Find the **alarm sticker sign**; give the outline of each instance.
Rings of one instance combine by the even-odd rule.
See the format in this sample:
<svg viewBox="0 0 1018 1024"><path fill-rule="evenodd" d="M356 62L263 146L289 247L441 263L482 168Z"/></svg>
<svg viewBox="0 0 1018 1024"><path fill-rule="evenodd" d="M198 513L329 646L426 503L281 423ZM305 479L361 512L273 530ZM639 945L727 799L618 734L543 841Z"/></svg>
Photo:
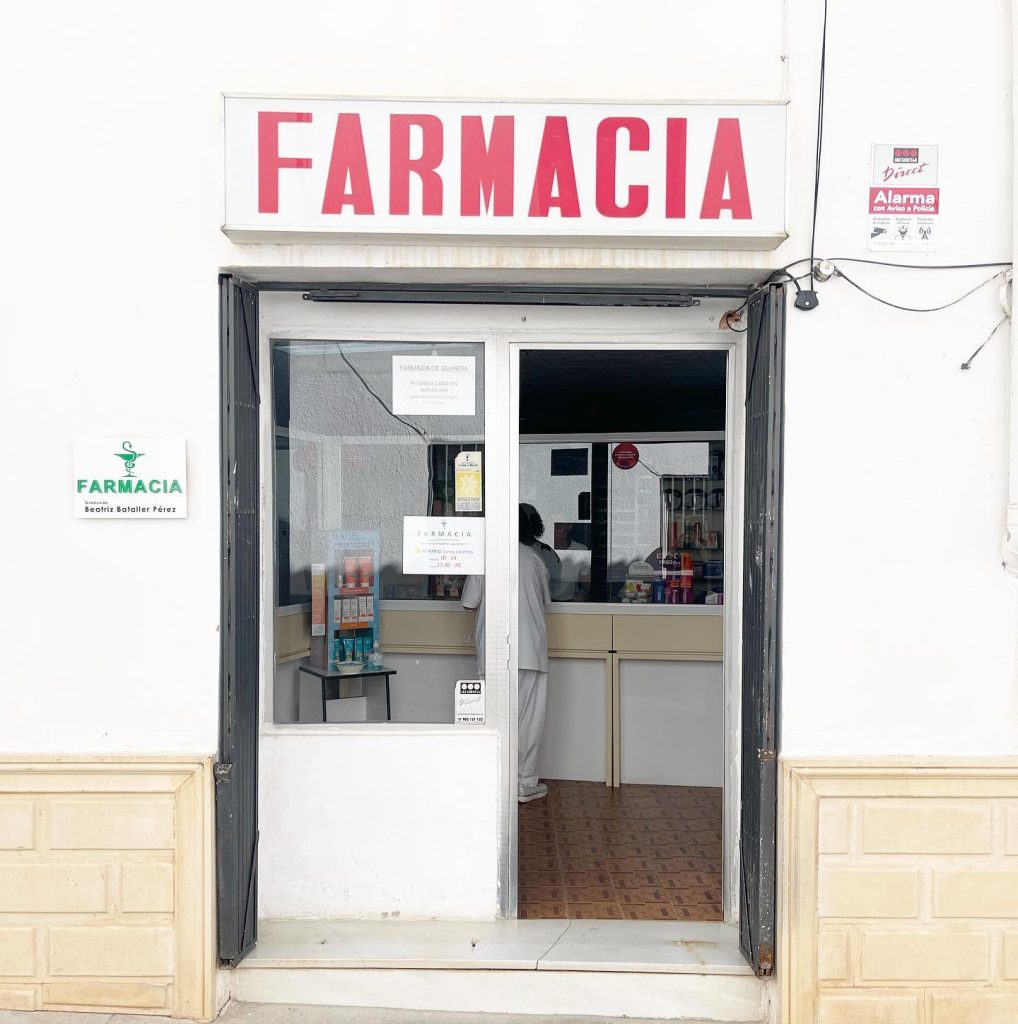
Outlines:
<svg viewBox="0 0 1018 1024"><path fill-rule="evenodd" d="M878 144L873 146L868 204L868 252L935 252L937 247L937 232L940 208L939 169L939 146Z"/></svg>

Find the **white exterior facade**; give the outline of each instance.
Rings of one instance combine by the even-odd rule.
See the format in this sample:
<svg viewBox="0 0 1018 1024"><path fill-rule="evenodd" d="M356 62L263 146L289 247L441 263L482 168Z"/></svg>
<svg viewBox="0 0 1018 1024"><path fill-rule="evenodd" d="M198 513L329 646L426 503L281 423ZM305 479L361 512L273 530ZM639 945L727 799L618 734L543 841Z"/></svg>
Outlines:
<svg viewBox="0 0 1018 1024"><path fill-rule="evenodd" d="M219 374L217 273L237 269L253 280L614 285L748 285L809 256L822 6L805 0L739 1L720 5L527 3L496 11L454 1L417 4L185 6L167 14L129 3L95 8L54 0L9 11L0 47L7 146L0 168L4 450L5 620L0 756L13 759L161 756L215 759L218 740L220 608ZM854 759L988 759L1005 771L1018 752L1018 585L1000 564L1008 497L1011 324L1005 322L966 372L958 369L1003 317L999 278L942 312L913 313L882 306L838 278L816 285L819 309L787 312L780 757L790 762L843 764ZM786 241L767 251L681 249L613 238L599 245L489 237L424 243L409 236L271 244L232 241L224 235L224 94L658 103L787 103ZM941 198L937 252L872 257L923 266L1010 262L1012 250L1012 12L1006 0L950 7L900 1L831 6L827 32L826 111L815 250L869 290L906 307L948 303L1006 266L934 271L838 262L867 255L867 204L873 144L939 145ZM324 737L267 729L262 746L262 913L283 918L319 915L315 855L332 845L352 867L341 899L349 916L491 919L498 913L498 734L404 726ZM73 517L72 440L124 433L187 438L188 519L98 523ZM293 800L294 758L315 761L318 783ZM358 775L361 787L336 799L328 773ZM468 781L452 800L434 781L465 774ZM779 858L791 858L779 825Z"/></svg>

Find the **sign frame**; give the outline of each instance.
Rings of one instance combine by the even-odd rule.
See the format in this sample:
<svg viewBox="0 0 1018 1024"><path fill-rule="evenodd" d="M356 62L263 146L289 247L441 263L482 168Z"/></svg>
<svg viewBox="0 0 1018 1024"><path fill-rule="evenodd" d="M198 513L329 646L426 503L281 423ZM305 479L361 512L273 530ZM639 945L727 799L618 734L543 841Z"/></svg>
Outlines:
<svg viewBox="0 0 1018 1024"><path fill-rule="evenodd" d="M148 437L126 433L115 437L80 437L73 440L73 494L75 519L187 519L187 453L185 437Z"/></svg>
<svg viewBox="0 0 1018 1024"><path fill-rule="evenodd" d="M642 240L666 247L753 250L772 250L787 238L787 102L693 103L594 101L564 101L270 96L224 93L224 233L235 242L321 242L333 238L412 237L424 242L486 238L509 244L540 238L564 239L564 244L607 244L614 239ZM477 214L464 207L463 151L474 152L478 136L485 161L495 150L495 117L513 118L511 214L496 213L495 183L481 197ZM752 211L749 219L734 219L729 205L716 217L701 217L723 119L738 121ZM559 217L561 208L534 214L533 206L550 118L566 119L579 200L579 216ZM398 147L399 167L418 164L425 174L435 168L447 197L438 215L424 211L424 179L412 165L399 185L398 207L393 205L392 154ZM641 215L601 214L605 191L596 180L610 163L617 209L625 209L641 186L648 187L648 209ZM685 200L682 217L647 213L667 204L662 196L680 152ZM439 161L432 169L427 140L419 123L428 117L440 122ZM365 195L349 154L354 151L373 200L355 210L350 195ZM411 123L397 145L391 118L404 118ZM339 116L360 118L356 132L340 129ZM726 204L734 196L735 176L721 186ZM286 117L262 132L261 114ZM332 183L331 206L343 196L342 208L325 210L327 185ZM469 145L463 121L480 124ZM337 138L343 155L340 170L333 174ZM261 209L262 185L277 201ZM668 118L683 122L682 132L664 128ZM260 178L259 170L270 165L279 173ZM370 119L390 118L388 130ZM562 191L561 177L555 175L553 187Z"/></svg>

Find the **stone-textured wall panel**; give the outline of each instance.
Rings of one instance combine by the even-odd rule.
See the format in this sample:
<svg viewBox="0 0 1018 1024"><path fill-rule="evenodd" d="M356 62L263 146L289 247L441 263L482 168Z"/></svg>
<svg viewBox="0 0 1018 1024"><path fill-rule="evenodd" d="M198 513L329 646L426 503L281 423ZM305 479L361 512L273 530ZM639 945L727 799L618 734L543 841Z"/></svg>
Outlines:
<svg viewBox="0 0 1018 1024"><path fill-rule="evenodd" d="M890 761L859 759L846 762L801 762L784 764L782 795L784 871L782 881L782 956L779 960L782 1024L1015 1024L1018 1020L1018 761Z"/></svg>
<svg viewBox="0 0 1018 1024"><path fill-rule="evenodd" d="M213 923L211 765L209 759L101 758L88 759L16 759L0 761L0 1010L61 1009L136 1012L207 1019L213 1018L215 964Z"/></svg>

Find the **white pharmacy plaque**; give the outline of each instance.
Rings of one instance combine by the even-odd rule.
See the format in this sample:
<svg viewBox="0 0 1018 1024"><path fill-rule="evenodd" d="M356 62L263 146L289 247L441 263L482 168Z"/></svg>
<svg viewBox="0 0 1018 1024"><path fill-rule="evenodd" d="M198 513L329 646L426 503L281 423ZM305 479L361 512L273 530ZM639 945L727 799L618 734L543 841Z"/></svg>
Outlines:
<svg viewBox="0 0 1018 1024"><path fill-rule="evenodd" d="M475 412L475 356L452 357L400 355L392 357L392 379L393 413L407 415L473 416Z"/></svg>
<svg viewBox="0 0 1018 1024"><path fill-rule="evenodd" d="M411 516L403 519L403 574L408 575L484 575L484 559L485 518L480 517L441 517Z"/></svg>
<svg viewBox="0 0 1018 1024"><path fill-rule="evenodd" d="M139 519L187 517L186 443L184 438L153 438L134 435L124 435L111 438L76 439L73 448L73 498L76 518L97 519L124 518Z"/></svg>

